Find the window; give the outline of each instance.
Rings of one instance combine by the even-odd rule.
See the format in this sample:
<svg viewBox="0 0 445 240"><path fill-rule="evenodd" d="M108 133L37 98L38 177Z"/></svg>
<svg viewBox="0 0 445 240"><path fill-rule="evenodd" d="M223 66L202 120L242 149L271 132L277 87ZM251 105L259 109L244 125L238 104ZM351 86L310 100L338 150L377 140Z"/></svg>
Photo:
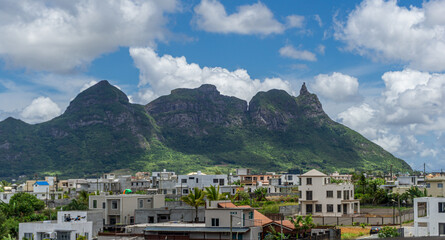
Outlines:
<svg viewBox="0 0 445 240"><path fill-rule="evenodd" d="M104 201L102 204L102 208L105 209L106 207L106 203Z"/></svg>
<svg viewBox="0 0 445 240"><path fill-rule="evenodd" d="M430 188L430 183L427 183L426 186L426 188Z"/></svg>
<svg viewBox="0 0 445 240"><path fill-rule="evenodd" d="M220 186L224 186L224 181L225 183L224 179L219 179L219 184Z"/></svg>
<svg viewBox="0 0 445 240"><path fill-rule="evenodd" d="M445 213L445 202L439 202L438 204L439 208L438 209L439 213Z"/></svg>
<svg viewBox="0 0 445 240"><path fill-rule="evenodd" d="M139 208L143 208L144 203L143 205L143 199L140 199L139 202Z"/></svg>
<svg viewBox="0 0 445 240"><path fill-rule="evenodd" d="M333 191L326 191L326 197L329 198L333 198Z"/></svg>
<svg viewBox="0 0 445 240"><path fill-rule="evenodd" d="M181 183L187 183L187 179L181 179Z"/></svg>
<svg viewBox="0 0 445 240"><path fill-rule="evenodd" d="M334 209L333 204L327 204L327 212L334 212Z"/></svg>
<svg viewBox="0 0 445 240"><path fill-rule="evenodd" d="M97 200L93 200L93 208L97 208Z"/></svg>
<svg viewBox="0 0 445 240"><path fill-rule="evenodd" d="M439 188L443 188L443 183L438 183L437 186Z"/></svg>
<svg viewBox="0 0 445 240"><path fill-rule="evenodd" d="M341 204L338 204L337 207L337 212L340 213L341 213Z"/></svg>
<svg viewBox="0 0 445 240"><path fill-rule="evenodd" d="M349 191L348 190L344 190L344 198L345 200L349 200Z"/></svg>
<svg viewBox="0 0 445 240"><path fill-rule="evenodd" d="M211 223L212 225L210 226L219 226L219 218L213 218L211 219Z"/></svg>
<svg viewBox="0 0 445 240"><path fill-rule="evenodd" d="M264 180L264 177L260 177L260 180Z"/></svg>
<svg viewBox="0 0 445 240"><path fill-rule="evenodd" d="M292 181L293 180L293 176L292 175L288 175L288 181Z"/></svg>
<svg viewBox="0 0 445 240"><path fill-rule="evenodd" d="M218 179L213 179L213 183L218 183Z"/></svg>
<svg viewBox="0 0 445 240"><path fill-rule="evenodd" d="M183 189L183 194L188 194L189 193L188 189Z"/></svg>
<svg viewBox="0 0 445 240"><path fill-rule="evenodd" d="M316 204L316 208L315 212L322 212L322 204Z"/></svg>
<svg viewBox="0 0 445 240"><path fill-rule="evenodd" d="M189 179L193 180L195 178L193 177L189 177Z"/></svg>
<svg viewBox="0 0 445 240"><path fill-rule="evenodd" d="M306 200L312 200L312 191L306 191Z"/></svg>
<svg viewBox="0 0 445 240"><path fill-rule="evenodd" d="M311 204L307 204L306 207L306 214L311 214L313 211L313 205Z"/></svg>
<svg viewBox="0 0 445 240"><path fill-rule="evenodd" d="M312 185L312 178L307 178L306 183L308 185Z"/></svg>
<svg viewBox="0 0 445 240"><path fill-rule="evenodd" d="M252 212L249 212L249 219L253 219L254 215L254 214L253 210Z"/></svg>
<svg viewBox="0 0 445 240"><path fill-rule="evenodd" d="M24 237L30 240L33 239L33 233L24 233Z"/></svg>
<svg viewBox="0 0 445 240"><path fill-rule="evenodd" d="M337 191L337 198L341 198L341 194L342 196L341 192L342 191Z"/></svg>
<svg viewBox="0 0 445 240"><path fill-rule="evenodd" d="M237 215L237 212L230 212L231 215Z"/></svg>
<svg viewBox="0 0 445 240"><path fill-rule="evenodd" d="M112 200L111 205L112 203L112 209L118 209L118 207L117 200Z"/></svg>
<svg viewBox="0 0 445 240"><path fill-rule="evenodd" d="M198 177L197 179L196 177L196 183L200 182L199 181Z"/></svg>

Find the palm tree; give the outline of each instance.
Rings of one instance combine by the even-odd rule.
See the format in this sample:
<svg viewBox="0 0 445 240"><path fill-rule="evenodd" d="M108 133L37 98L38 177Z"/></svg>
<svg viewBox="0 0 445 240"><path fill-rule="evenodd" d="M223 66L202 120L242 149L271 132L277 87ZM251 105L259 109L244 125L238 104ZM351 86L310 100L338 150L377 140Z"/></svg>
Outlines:
<svg viewBox="0 0 445 240"><path fill-rule="evenodd" d="M303 216L297 216L294 218L290 217L289 219L293 224L297 233L297 238L300 233L303 232L303 235L305 235L307 231L307 230L312 229L315 225L313 222L312 216L311 215L307 215L307 216L303 218Z"/></svg>
<svg viewBox="0 0 445 240"><path fill-rule="evenodd" d="M199 222L198 211L199 206L203 206L205 205L204 196L205 196L204 192L200 189L196 187L195 187L193 191L192 191L186 196L181 197L181 200L187 204L195 208L195 222Z"/></svg>
<svg viewBox="0 0 445 240"><path fill-rule="evenodd" d="M261 187L256 189L255 189L254 193L257 199L257 201L267 200L266 199L267 191L267 188Z"/></svg>
<svg viewBox="0 0 445 240"><path fill-rule="evenodd" d="M205 187L205 192L204 192L206 196L209 201L215 201L224 199L224 195L220 193L220 189L219 184L217 188L213 185L209 186L211 187Z"/></svg>

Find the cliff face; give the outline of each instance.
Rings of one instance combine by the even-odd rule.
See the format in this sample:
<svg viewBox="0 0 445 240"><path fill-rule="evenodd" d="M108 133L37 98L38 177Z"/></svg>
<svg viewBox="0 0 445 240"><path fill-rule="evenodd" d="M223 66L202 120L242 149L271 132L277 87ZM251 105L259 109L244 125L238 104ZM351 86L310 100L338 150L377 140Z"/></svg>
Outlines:
<svg viewBox="0 0 445 240"><path fill-rule="evenodd" d="M302 86L299 97L294 97L281 90L272 90L256 94L248 105L246 101L232 97L221 95L214 85L204 85L195 89L175 89L169 95L161 97L144 106L130 103L126 95L106 81L102 81L78 95L61 116L44 123L32 125L10 118L0 122L0 171L0 178L13 177L25 174L32 177L35 173L77 177L96 176L100 173L121 169L152 171L165 168L182 173L199 170L211 170L238 167L249 167L259 171L273 171L300 168L305 169L313 167L330 170L349 170L385 169L386 165L392 164L395 170L411 170L407 164L350 129L331 120L324 112L316 95L308 92L305 85Z"/></svg>

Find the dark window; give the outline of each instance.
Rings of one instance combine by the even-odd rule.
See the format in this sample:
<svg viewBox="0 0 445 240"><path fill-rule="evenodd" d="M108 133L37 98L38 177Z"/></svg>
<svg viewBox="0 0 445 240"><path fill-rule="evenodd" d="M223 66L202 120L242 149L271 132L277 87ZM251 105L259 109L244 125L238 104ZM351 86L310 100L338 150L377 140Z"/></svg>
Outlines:
<svg viewBox="0 0 445 240"><path fill-rule="evenodd" d="M313 205L311 204L307 204L306 207L306 214L311 214L313 211Z"/></svg>
<svg viewBox="0 0 445 240"><path fill-rule="evenodd" d="M196 177L196 183L200 182L199 181L198 177L197 179Z"/></svg>
<svg viewBox="0 0 445 240"><path fill-rule="evenodd" d="M334 209L333 204L327 204L327 212L334 212Z"/></svg>
<svg viewBox="0 0 445 240"><path fill-rule="evenodd" d="M219 184L220 186L224 186L224 179L219 179Z"/></svg>
<svg viewBox="0 0 445 240"><path fill-rule="evenodd" d="M213 179L213 183L218 183L218 179Z"/></svg>
<svg viewBox="0 0 445 240"><path fill-rule="evenodd" d="M104 201L102 204L102 208L105 209L106 207L106 203Z"/></svg>
<svg viewBox="0 0 445 240"><path fill-rule="evenodd" d="M348 190L344 190L344 198L345 200L349 200L349 191Z"/></svg>
<svg viewBox="0 0 445 240"><path fill-rule="evenodd" d="M438 209L439 213L445 213L445 202L439 202L438 204L439 208Z"/></svg>
<svg viewBox="0 0 445 240"><path fill-rule="evenodd" d="M339 212L340 214L341 210L341 204L338 204L337 207L337 212Z"/></svg>
<svg viewBox="0 0 445 240"><path fill-rule="evenodd" d="M213 218L211 219L212 223L211 221L212 225L213 226L219 226L219 218Z"/></svg>
<svg viewBox="0 0 445 240"><path fill-rule="evenodd" d="M187 183L187 179L181 179L181 183Z"/></svg>
<svg viewBox="0 0 445 240"><path fill-rule="evenodd" d="M193 180L194 178L195 177L190 177L188 178Z"/></svg>
<svg viewBox="0 0 445 240"><path fill-rule="evenodd" d="M333 191L326 191L326 197L329 198L333 198Z"/></svg>
<svg viewBox="0 0 445 240"><path fill-rule="evenodd" d="M93 208L97 208L97 200L93 200Z"/></svg>
<svg viewBox="0 0 445 240"><path fill-rule="evenodd" d="M306 200L312 200L312 191L306 191Z"/></svg>
<svg viewBox="0 0 445 240"><path fill-rule="evenodd" d="M113 200L112 203L112 209L117 209L118 207L117 200Z"/></svg>
<svg viewBox="0 0 445 240"><path fill-rule="evenodd" d="M139 208L143 208L143 201L141 198L139 201Z"/></svg>
<svg viewBox="0 0 445 240"><path fill-rule="evenodd" d="M337 191L337 198L341 198L341 194L342 196L341 192L342 191Z"/></svg>
<svg viewBox="0 0 445 240"><path fill-rule="evenodd" d="M322 212L322 204L316 204L316 210L314 211L318 212Z"/></svg>
<svg viewBox="0 0 445 240"><path fill-rule="evenodd" d="M293 179L292 175L288 175L288 180L290 181L294 180Z"/></svg>
<svg viewBox="0 0 445 240"><path fill-rule="evenodd" d="M443 183L438 183L437 186L439 188L443 188Z"/></svg>
<svg viewBox="0 0 445 240"><path fill-rule="evenodd" d="M312 178L307 178L307 183L305 184L309 185L312 185Z"/></svg>
<svg viewBox="0 0 445 240"><path fill-rule="evenodd" d="M260 177L260 180L264 180L264 177Z"/></svg>
<svg viewBox="0 0 445 240"><path fill-rule="evenodd" d="M188 189L183 189L183 194L188 194L189 193Z"/></svg>

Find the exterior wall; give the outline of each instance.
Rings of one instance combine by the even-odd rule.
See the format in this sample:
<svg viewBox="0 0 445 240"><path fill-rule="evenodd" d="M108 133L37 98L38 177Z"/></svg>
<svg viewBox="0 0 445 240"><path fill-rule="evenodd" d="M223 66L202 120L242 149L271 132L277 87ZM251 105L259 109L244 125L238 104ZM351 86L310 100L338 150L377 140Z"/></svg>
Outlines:
<svg viewBox="0 0 445 240"><path fill-rule="evenodd" d="M9 202L11 198L15 193L7 192L0 192L0 202L3 202L9 204Z"/></svg>
<svg viewBox="0 0 445 240"><path fill-rule="evenodd" d="M439 224L445 224L445 212L439 212L439 203L443 203L445 206L445 198L427 197L421 198L414 198L414 234L416 237L425 236L439 236ZM426 216L421 217L418 215L419 211L418 203L426 203ZM441 234L441 236L445 236L445 234Z"/></svg>
<svg viewBox="0 0 445 240"><path fill-rule="evenodd" d="M205 214L205 227L230 227L230 215L232 215L232 227L250 227L254 226L254 210L250 208L242 209L244 208L227 208L221 209L206 209ZM219 219L219 226L212 226L212 218L215 218Z"/></svg>
<svg viewBox="0 0 445 240"><path fill-rule="evenodd" d="M432 196L433 197L445 197L445 187L444 189L445 182L445 178L441 177L437 177L435 178L427 179L426 182L427 194Z"/></svg>
<svg viewBox="0 0 445 240"><path fill-rule="evenodd" d="M177 188L179 184L180 185L184 188L194 189L196 187L200 189L204 189L205 187L216 186L223 186L228 185L228 182L227 175L209 175L195 174L193 175L178 175Z"/></svg>
<svg viewBox="0 0 445 240"><path fill-rule="evenodd" d="M191 207L180 207L168 209L163 208L149 209L139 209L135 210L135 224L149 223L150 216L154 223L156 223L168 221L172 221L191 222L195 220L195 209ZM198 209L198 217L200 222L203 222L205 217L204 212L205 210L203 206ZM168 216L168 219L162 218Z"/></svg>
<svg viewBox="0 0 445 240"><path fill-rule="evenodd" d="M135 209L145 209L160 208L165 206L165 195L146 195L132 194L130 195L102 195L90 196L89 201L89 208L94 210L95 209L103 209L103 219L105 220L105 224L110 224L110 217L116 217L116 223L123 224L131 224L131 218L135 218ZM117 202L117 208L113 210L113 202ZM96 201L96 205L94 204Z"/></svg>
<svg viewBox="0 0 445 240"><path fill-rule="evenodd" d="M36 193L48 193L49 191L49 185L40 185L34 184L33 188L33 192Z"/></svg>
<svg viewBox="0 0 445 240"><path fill-rule="evenodd" d="M91 222L58 222L57 223L53 222L48 222L43 222L19 223L19 240L22 240L26 233L30 233L34 235L34 240L43 240L40 233L54 233L61 232L65 231L70 232L70 240L76 240L76 234L87 236L88 234L88 239L91 240L93 239L93 223Z"/></svg>
<svg viewBox="0 0 445 240"><path fill-rule="evenodd" d="M359 201L354 199L354 186L350 183L330 183L330 177L326 176L303 176L301 178L301 185L299 189L301 196L299 200L301 208L301 214L306 215L311 214L315 216L341 216L344 214L355 214L354 205L357 205L357 213L359 213ZM308 204L312 205L312 213L306 212ZM308 200L307 192L312 191L312 200ZM328 212L328 204L333 206L333 212ZM327 198L327 191L332 191L332 197ZM317 212L317 205L321 204L321 212ZM308 184L308 178L312 178L312 184ZM338 211L338 205L340 205L341 211ZM338 198L338 191L341 191L340 196ZM349 197L345 197L345 192Z"/></svg>

